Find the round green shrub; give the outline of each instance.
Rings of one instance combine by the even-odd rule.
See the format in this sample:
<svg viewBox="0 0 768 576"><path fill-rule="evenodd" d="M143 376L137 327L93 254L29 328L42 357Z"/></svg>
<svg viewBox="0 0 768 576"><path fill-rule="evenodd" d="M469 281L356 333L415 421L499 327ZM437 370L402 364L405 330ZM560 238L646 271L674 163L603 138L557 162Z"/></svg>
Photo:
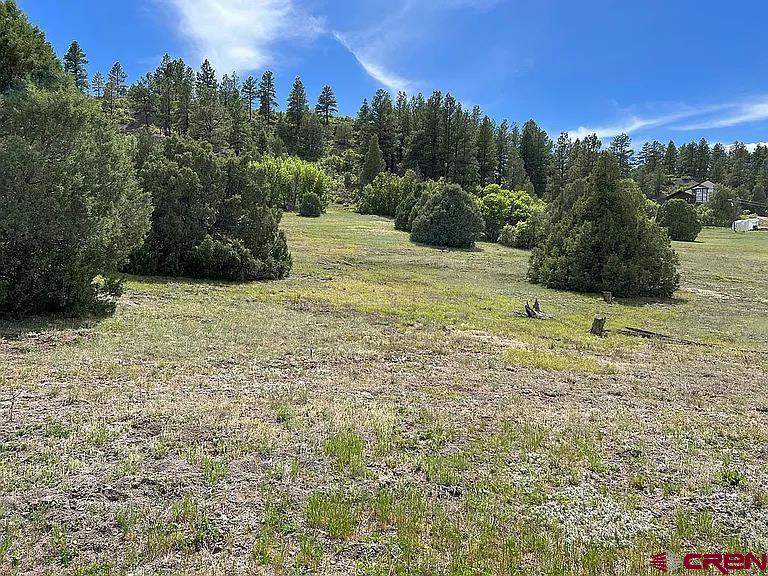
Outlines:
<svg viewBox="0 0 768 576"><path fill-rule="evenodd" d="M411 239L416 242L439 246L462 248L470 248L480 236L484 227L483 219L473 197L456 184L445 184L436 192L428 196L420 207L418 203L414 208L417 212L412 224Z"/></svg>
<svg viewBox="0 0 768 576"><path fill-rule="evenodd" d="M130 143L103 114L97 102L72 88L43 91L30 86L11 92L0 99L0 271L0 313L21 314L57 312L75 315L101 310L113 302L104 298L115 294L115 283L107 278L124 263L131 251L141 243L148 230L151 207L148 197L138 186L132 164ZM94 282L97 276L107 277L106 281Z"/></svg>
<svg viewBox="0 0 768 576"><path fill-rule="evenodd" d="M678 259L664 230L645 215L645 197L633 181L620 179L619 167L615 156L607 152L600 154L596 167L571 207L565 211L560 219L554 219L544 245L533 250L528 275L531 280L549 287L585 292L610 291L621 297L649 296L654 297L671 297L679 285Z"/></svg>
<svg viewBox="0 0 768 576"><path fill-rule="evenodd" d="M302 197L299 208L299 215L305 217L320 217L322 213L322 202L319 196L312 192L308 192Z"/></svg>
<svg viewBox="0 0 768 576"><path fill-rule="evenodd" d="M682 241L693 242L701 231L702 225L695 207L681 199L673 199L665 202L658 210L656 220L661 227L666 228L671 239L677 241Z"/></svg>

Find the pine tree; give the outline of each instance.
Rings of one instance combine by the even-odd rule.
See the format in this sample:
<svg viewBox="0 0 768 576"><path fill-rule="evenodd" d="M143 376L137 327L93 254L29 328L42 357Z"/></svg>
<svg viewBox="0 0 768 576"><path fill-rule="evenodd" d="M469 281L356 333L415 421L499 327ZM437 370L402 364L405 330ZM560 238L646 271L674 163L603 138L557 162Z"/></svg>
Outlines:
<svg viewBox="0 0 768 576"><path fill-rule="evenodd" d="M716 183L723 183L726 181L728 169L728 154L726 148L721 143L717 143L713 147L710 158L709 179Z"/></svg>
<svg viewBox="0 0 768 576"><path fill-rule="evenodd" d="M112 67L108 75L108 85L111 85L112 95L116 98L122 98L126 96L127 92L127 87L126 82L127 76L120 62L115 62Z"/></svg>
<svg viewBox="0 0 768 576"><path fill-rule="evenodd" d="M153 87L156 95L158 122L164 134L168 136L172 134L173 116L176 96L174 90L174 83L176 72L175 68L177 64L171 58L168 54L165 54L160 65L154 73L153 82Z"/></svg>
<svg viewBox="0 0 768 576"><path fill-rule="evenodd" d="M131 87L128 91L127 96L134 119L148 129L152 124L156 109L153 91L153 75L148 73Z"/></svg>
<svg viewBox="0 0 768 576"><path fill-rule="evenodd" d="M553 166L552 183L550 194L551 197L557 197L562 191L569 181L569 174L571 155L573 144L569 135L567 132L562 132L559 136L554 146L553 153Z"/></svg>
<svg viewBox="0 0 768 576"><path fill-rule="evenodd" d="M256 80L250 75L243 84L241 94L247 106L249 122L252 122L253 116L253 105L258 97L258 86Z"/></svg>
<svg viewBox="0 0 768 576"><path fill-rule="evenodd" d="M398 145L396 120L393 105L389 93L384 90L378 89L371 103L371 120L375 134L377 135L379 147L382 153L387 169L392 172L395 172L397 165L397 153Z"/></svg>
<svg viewBox="0 0 768 576"><path fill-rule="evenodd" d="M621 177L625 178L628 177L631 169L631 160L633 155L633 151L631 147L631 139L627 134L621 133L614 137L609 147L609 151L615 156L618 162Z"/></svg>
<svg viewBox="0 0 768 576"><path fill-rule="evenodd" d="M266 121L267 127L271 126L271 121L272 113L278 105L276 98L276 90L272 71L267 70L263 74L259 82L258 89L258 97L260 104L260 112Z"/></svg>
<svg viewBox="0 0 768 576"><path fill-rule="evenodd" d="M494 180L497 159L494 138L494 133L495 129L493 123L489 117L485 116L478 131L477 142L477 154L480 186L483 187Z"/></svg>
<svg viewBox="0 0 768 576"><path fill-rule="evenodd" d="M174 114L173 123L178 133L185 135L189 132L191 123L194 89L196 77L193 69L185 64L183 60L180 59L176 61L174 73L174 92L177 97L177 105Z"/></svg>
<svg viewBox="0 0 768 576"><path fill-rule="evenodd" d="M103 107L108 114L112 115L116 114L118 101L127 94L127 88L125 84L127 76L119 62L116 62L112 67L108 75L108 79L105 85L104 90Z"/></svg>
<svg viewBox="0 0 768 576"><path fill-rule="evenodd" d="M73 78L76 88L86 94L89 88L88 74L86 68L88 61L84 52L77 41L73 41L63 59L65 72L69 73Z"/></svg>
<svg viewBox="0 0 768 576"><path fill-rule="evenodd" d="M289 127L290 136L289 149L295 153L301 148L300 137L300 130L304 119L309 110L308 105L308 101L305 89L300 77L296 76L287 100L286 117Z"/></svg>
<svg viewBox="0 0 768 576"><path fill-rule="evenodd" d="M547 178L549 171L551 143L545 131L539 127L533 120L529 120L523 127L520 146L520 154L523 160L526 172L538 196L543 196L546 190Z"/></svg>
<svg viewBox="0 0 768 576"><path fill-rule="evenodd" d="M366 154L360 178L360 182L361 188L374 181L377 175L384 171L386 168L382 152L379 146L377 134L373 134L370 139L368 150Z"/></svg>
<svg viewBox="0 0 768 576"><path fill-rule="evenodd" d="M367 99L364 99L359 110L354 123L355 142L358 153L363 157L367 153L373 131L372 119L371 114L371 110Z"/></svg>
<svg viewBox="0 0 768 576"><path fill-rule="evenodd" d="M329 85L323 86L323 88L319 96L315 111L323 117L326 127L329 123L330 118L334 113L338 112L337 101L334 93Z"/></svg>
<svg viewBox="0 0 768 576"><path fill-rule="evenodd" d="M407 94L401 90L398 94L395 108L395 112L397 128L397 138L398 142L397 157L398 163L402 163L405 159L405 154L407 145L411 137L413 129L413 120L411 107L408 101Z"/></svg>
<svg viewBox="0 0 768 576"><path fill-rule="evenodd" d="M105 87L105 83L103 75L97 71L93 77L91 84L92 89L94 94L97 98L101 98L103 96Z"/></svg>
<svg viewBox="0 0 768 576"><path fill-rule="evenodd" d="M664 156L663 163L664 171L668 174L674 175L678 173L678 162L679 160L677 147L673 141L669 141Z"/></svg>
<svg viewBox="0 0 768 576"><path fill-rule="evenodd" d="M496 168L495 183L501 186L504 182L504 176L507 172L508 168L510 151L509 152L510 143L509 126L507 120L503 120L496 129L494 136L496 153Z"/></svg>
<svg viewBox="0 0 768 576"><path fill-rule="evenodd" d="M201 66L200 70L197 74L195 87L196 97L193 101L193 107L190 124L190 131L194 137L207 141L217 148L221 148L226 135L226 113L222 106L215 71L208 60L206 59Z"/></svg>

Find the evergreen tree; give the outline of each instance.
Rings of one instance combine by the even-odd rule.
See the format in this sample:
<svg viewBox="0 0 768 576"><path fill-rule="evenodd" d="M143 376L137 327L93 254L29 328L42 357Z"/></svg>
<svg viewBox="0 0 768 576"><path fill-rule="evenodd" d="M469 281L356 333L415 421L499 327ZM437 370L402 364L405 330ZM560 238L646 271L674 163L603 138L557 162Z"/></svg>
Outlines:
<svg viewBox="0 0 768 576"><path fill-rule="evenodd" d="M496 152L496 172L494 180L500 187L504 182L504 177L508 170L510 151L510 143L509 126L507 120L503 120L496 129L494 135L494 144Z"/></svg>
<svg viewBox="0 0 768 576"><path fill-rule="evenodd" d="M392 172L396 171L397 163L397 150L398 146L397 137L397 128L393 105L389 93L381 89L378 89L371 103L371 120L374 132L377 136L378 144L383 156L387 169Z"/></svg>
<svg viewBox="0 0 768 576"><path fill-rule="evenodd" d="M562 217L555 221L544 245L532 253L529 278L548 287L588 292L610 291L614 294L626 297L644 296L671 297L679 285L678 262L667 235L657 224L649 220L645 210L646 199L632 180L621 180L619 165L615 155L605 151L599 157L595 170L580 193L572 201L572 205L562 212Z"/></svg>
<svg viewBox="0 0 768 576"><path fill-rule="evenodd" d="M728 154L726 148L720 143L718 143L713 146L711 156L710 154L709 179L717 183L725 183L727 178L728 166Z"/></svg>
<svg viewBox="0 0 768 576"><path fill-rule="evenodd" d="M551 143L545 131L539 127L533 120L529 120L523 127L520 146L520 154L523 160L526 172L534 188L536 194L541 197L545 194L549 170L551 150Z"/></svg>
<svg viewBox="0 0 768 576"><path fill-rule="evenodd" d="M105 83L103 75L97 71L93 77L91 84L92 89L93 93L97 98L101 98L103 96L105 87Z"/></svg>
<svg viewBox="0 0 768 576"><path fill-rule="evenodd" d="M377 134L373 134L370 139L368 150L365 157L360 178L361 187L373 182L377 175L383 172L386 168L382 152L379 146Z"/></svg>
<svg viewBox="0 0 768 576"><path fill-rule="evenodd" d="M127 96L134 119L148 129L153 122L156 109L153 91L153 76L148 73L133 85L128 91Z"/></svg>
<svg viewBox="0 0 768 576"><path fill-rule="evenodd" d="M663 167L666 174L677 174L679 158L677 148L674 142L670 140L665 151L663 162Z"/></svg>
<svg viewBox="0 0 768 576"><path fill-rule="evenodd" d="M183 60L178 59L174 68L174 86L173 90L177 99L176 107L173 117L173 124L178 133L185 135L190 131L194 91L196 75L193 69L185 64Z"/></svg>
<svg viewBox="0 0 768 576"><path fill-rule="evenodd" d="M215 71L208 60L206 59L201 66L200 70L197 74L195 87L196 97L193 101L193 107L190 122L190 133L195 137L211 143L215 149L219 149L223 146L227 131L227 116L221 102Z"/></svg>
<svg viewBox="0 0 768 576"><path fill-rule="evenodd" d="M242 96L247 106L249 122L252 122L253 114L253 105L258 97L258 86L256 80L250 75L243 84L242 89Z"/></svg>
<svg viewBox="0 0 768 576"><path fill-rule="evenodd" d="M277 106L276 91L273 74L271 71L267 70L263 74L259 82L258 89L258 98L260 105L260 112L266 122L267 127L271 126L272 113Z"/></svg>
<svg viewBox="0 0 768 576"><path fill-rule="evenodd" d="M633 154L630 137L626 133L621 133L613 138L609 147L609 151L615 156L618 162L620 174L622 178L628 177L631 169L631 162Z"/></svg>
<svg viewBox="0 0 768 576"><path fill-rule="evenodd" d="M576 180L588 177L594 169L602 144L595 133L585 136L582 140L577 140L573 143L570 165L570 180Z"/></svg>
<svg viewBox="0 0 768 576"><path fill-rule="evenodd" d="M476 143L480 186L483 187L487 184L494 181L495 177L497 160L497 154L494 136L495 132L495 128L491 119L485 115L479 129Z"/></svg>
<svg viewBox="0 0 768 576"><path fill-rule="evenodd" d="M113 97L118 98L122 98L126 96L127 92L127 87L126 82L127 76L120 62L115 62L110 70L107 83L112 93Z"/></svg>
<svg viewBox="0 0 768 576"><path fill-rule="evenodd" d="M30 24L25 14L16 5L14 1L0 1L0 94L7 92L16 82L27 78L39 85L48 87L58 84L61 78L61 65L51 46L40 29Z"/></svg>
<svg viewBox="0 0 768 576"><path fill-rule="evenodd" d="M364 99L354 122L354 129L357 151L363 156L367 153L370 142L370 138L373 133L372 117L370 107L367 99Z"/></svg>
<svg viewBox="0 0 768 576"><path fill-rule="evenodd" d="M326 126L328 126L329 122L331 116L338 111L337 102L336 98L330 86L326 84L323 88L319 96L315 111L322 116Z"/></svg>
<svg viewBox="0 0 768 576"><path fill-rule="evenodd" d="M63 59L64 63L64 70L72 76L76 88L86 94L89 88L88 74L86 68L88 61L84 52L77 41L73 41Z"/></svg>
<svg viewBox="0 0 768 576"><path fill-rule="evenodd" d="M300 77L296 76L293 85L288 97L286 112L286 119L288 123L290 131L290 138L289 149L296 154L301 145L300 140L300 130L304 119L309 110L308 105L308 101L305 89Z"/></svg>
<svg viewBox="0 0 768 576"><path fill-rule="evenodd" d="M395 112L397 128L397 140L398 144L397 151L397 163L403 163L405 159L406 149L412 135L413 125L412 111L408 101L407 94L401 90L398 94L395 108Z"/></svg>
<svg viewBox="0 0 768 576"><path fill-rule="evenodd" d="M317 161L322 157L324 149L325 137L325 130L322 122L317 114L306 114L302 122L301 133L300 137L301 147L299 154L302 159L310 161Z"/></svg>
<svg viewBox="0 0 768 576"><path fill-rule="evenodd" d="M165 54L160 65L154 73L153 82L153 87L156 95L157 103L157 121L162 130L165 135L172 135L173 118L176 96L174 89L175 85L176 69L177 63L173 61L169 55Z"/></svg>
<svg viewBox="0 0 768 576"><path fill-rule="evenodd" d="M568 133L562 132L559 136L553 148L553 168L551 192L550 196L556 198L567 184L570 166L571 154L573 145L570 137Z"/></svg>

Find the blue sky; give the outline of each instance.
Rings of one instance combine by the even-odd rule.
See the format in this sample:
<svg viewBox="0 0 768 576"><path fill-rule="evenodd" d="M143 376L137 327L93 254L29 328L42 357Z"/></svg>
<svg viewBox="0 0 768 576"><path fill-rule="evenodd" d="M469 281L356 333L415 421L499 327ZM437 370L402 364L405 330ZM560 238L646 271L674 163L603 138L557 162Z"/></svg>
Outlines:
<svg viewBox="0 0 768 576"><path fill-rule="evenodd" d="M768 44L765 40L768 3L762 0L733 0L727 3L704 0L370 0L146 0L120 1L88 0L16 0L62 55L71 40L78 39L90 59L89 72L105 71L119 59L133 79L155 67L164 53L182 57L195 67L207 56L221 74L230 70L257 75L269 67L278 78L278 98L283 102L295 75L300 74L313 101L326 82L335 89L342 113L354 114L365 96L370 98L377 88L429 93L435 88L450 92L466 105L480 105L492 118L522 122L532 117L554 137L564 129L576 137L594 131L606 139L624 130L631 135L636 148L644 141L655 139L683 142L701 138L728 143L739 140L749 143L768 141Z"/></svg>

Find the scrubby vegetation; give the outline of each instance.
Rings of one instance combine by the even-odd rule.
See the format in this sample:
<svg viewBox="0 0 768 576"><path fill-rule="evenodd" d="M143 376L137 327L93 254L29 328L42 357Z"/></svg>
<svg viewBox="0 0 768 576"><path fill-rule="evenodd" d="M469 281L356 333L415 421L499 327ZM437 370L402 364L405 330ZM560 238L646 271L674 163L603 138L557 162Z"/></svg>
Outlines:
<svg viewBox="0 0 768 576"><path fill-rule="evenodd" d="M462 248L471 248L480 236L483 229L483 220L474 199L459 186L455 184L445 184L433 193L421 196L425 201L416 204L412 210L413 218L411 225L411 239L416 242L440 246Z"/></svg>
<svg viewBox="0 0 768 576"><path fill-rule="evenodd" d="M559 220L553 221L551 231L544 244L533 252L529 274L531 280L549 287L590 292L609 291L619 296L653 296L670 297L679 286L679 275L676 269L678 259L665 232L647 217L645 210L645 199L633 181L620 179L619 164L610 153L602 153L583 193Z"/></svg>
<svg viewBox="0 0 768 576"><path fill-rule="evenodd" d="M323 211L322 201L316 193L312 192L306 192L303 196L299 208L299 215L305 217L320 217Z"/></svg>
<svg viewBox="0 0 768 576"><path fill-rule="evenodd" d="M128 270L138 274L249 280L282 278L290 271L290 259L284 234L278 230L280 211L270 205L269 187L264 185L259 169L246 160L233 157L223 159L216 156L209 145L191 139L175 136L166 140L148 158L139 175L142 187L151 195L154 208L151 230L143 246L133 255Z"/></svg>
<svg viewBox="0 0 768 576"><path fill-rule="evenodd" d="M701 231L702 227L698 212L694 206L680 199L673 199L666 202L659 208L656 219L659 225L667 230L669 235L672 240L693 242Z"/></svg>

